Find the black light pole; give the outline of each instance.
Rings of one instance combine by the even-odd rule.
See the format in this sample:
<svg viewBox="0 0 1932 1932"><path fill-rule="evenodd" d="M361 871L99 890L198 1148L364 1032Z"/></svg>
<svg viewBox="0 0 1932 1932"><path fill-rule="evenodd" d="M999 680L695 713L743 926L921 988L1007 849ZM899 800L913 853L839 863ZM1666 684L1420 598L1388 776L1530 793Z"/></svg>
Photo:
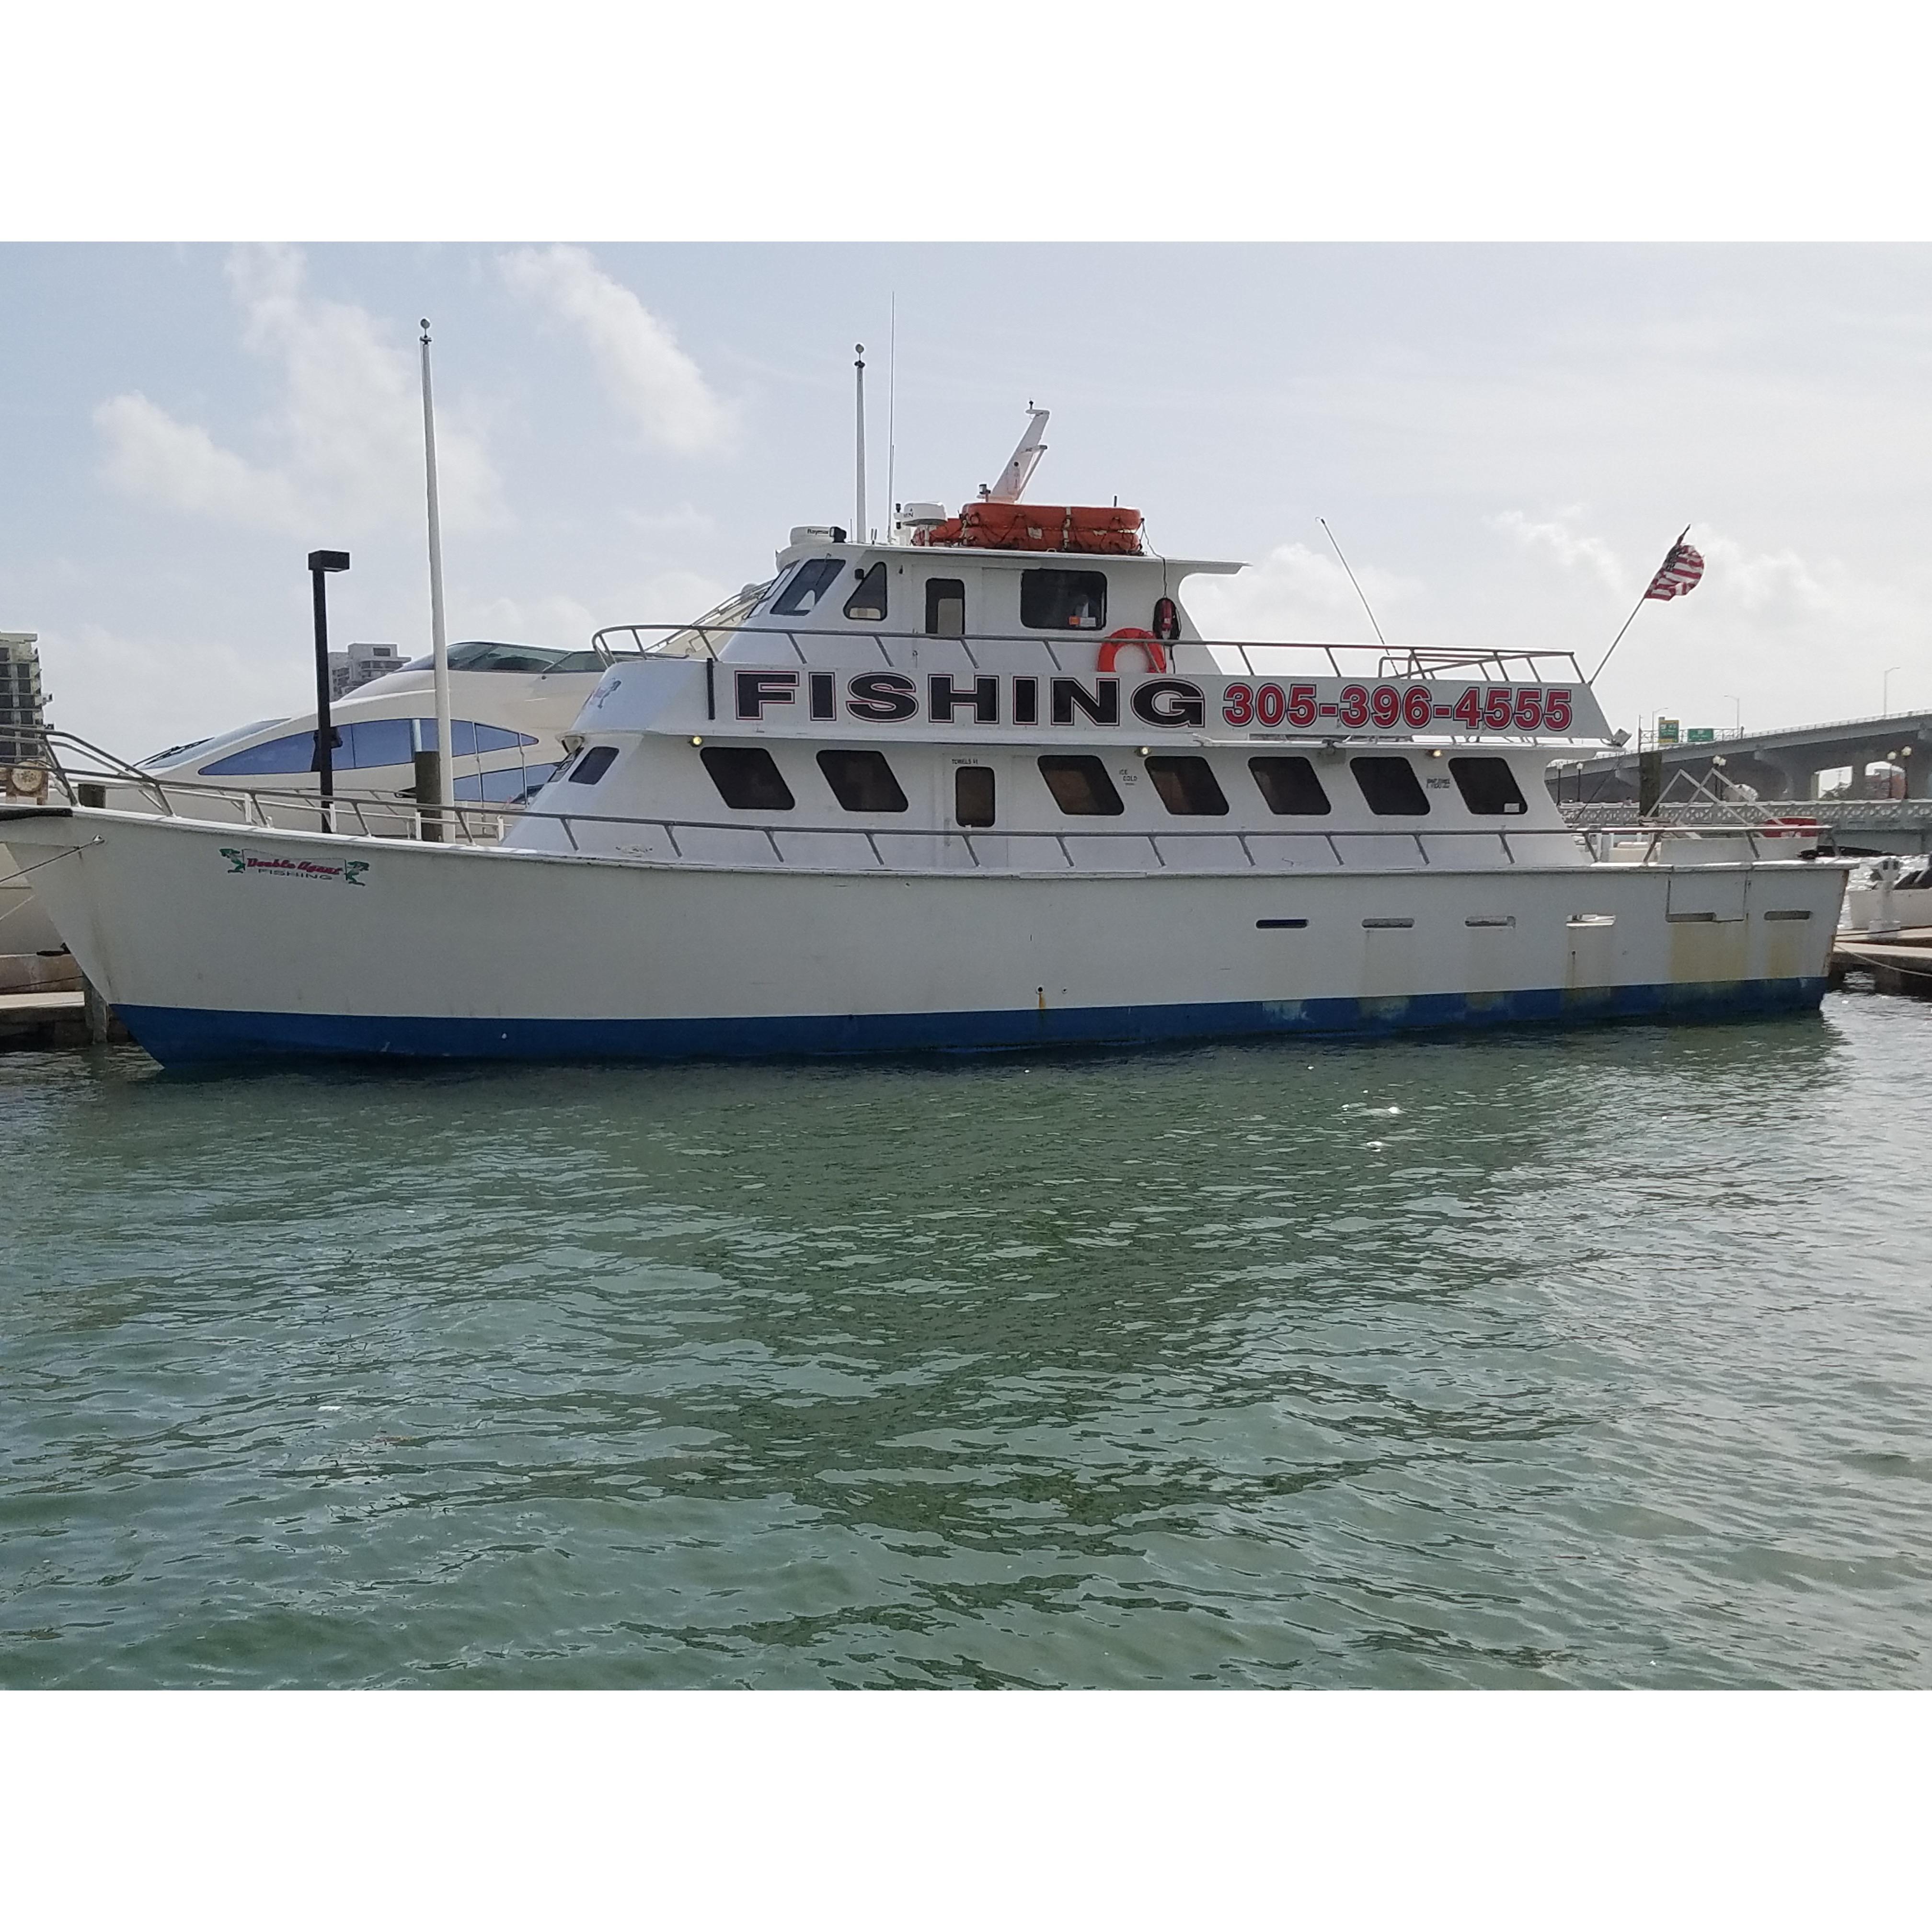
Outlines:
<svg viewBox="0 0 1932 1932"><path fill-rule="evenodd" d="M308 562L312 579L317 694L316 725L312 769L319 774L322 830L333 832L333 754L340 741L331 720L331 697L325 583L326 574L347 571L350 566L350 554L343 551L317 550L308 554Z"/></svg>

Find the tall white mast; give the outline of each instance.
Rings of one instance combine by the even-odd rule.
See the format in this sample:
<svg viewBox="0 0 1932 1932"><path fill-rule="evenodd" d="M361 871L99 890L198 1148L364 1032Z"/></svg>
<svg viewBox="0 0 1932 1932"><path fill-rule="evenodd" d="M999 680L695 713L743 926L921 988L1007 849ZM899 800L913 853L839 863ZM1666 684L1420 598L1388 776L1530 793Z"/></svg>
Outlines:
<svg viewBox="0 0 1932 1932"><path fill-rule="evenodd" d="M862 546L868 542L866 520L866 449L863 344L856 344L856 518L853 540Z"/></svg>
<svg viewBox="0 0 1932 1932"><path fill-rule="evenodd" d="M1046 448L1042 440L1050 412L1040 408L1028 401L1029 422L998 483L984 493L988 500L997 502L1017 502Z"/></svg>
<svg viewBox="0 0 1932 1932"><path fill-rule="evenodd" d="M445 613L428 318L422 319L421 364L425 442L428 521L434 696L437 737L436 752L437 836L447 840L454 832L454 782L452 707Z"/></svg>
<svg viewBox="0 0 1932 1932"><path fill-rule="evenodd" d="M896 494L896 291L892 293L889 326L888 476L888 533L890 540L897 542L898 503Z"/></svg>

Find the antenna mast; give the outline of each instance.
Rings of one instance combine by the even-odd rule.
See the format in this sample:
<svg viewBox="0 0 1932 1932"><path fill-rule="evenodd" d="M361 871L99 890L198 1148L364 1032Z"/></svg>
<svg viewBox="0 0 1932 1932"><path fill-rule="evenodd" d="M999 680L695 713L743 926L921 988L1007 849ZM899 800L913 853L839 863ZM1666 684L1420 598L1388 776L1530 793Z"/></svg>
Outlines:
<svg viewBox="0 0 1932 1932"><path fill-rule="evenodd" d="M897 536L898 502L896 494L896 291L891 294L889 326L888 473L889 534L896 542Z"/></svg>
<svg viewBox="0 0 1932 1932"><path fill-rule="evenodd" d="M1360 601L1382 648L1386 652L1388 646L1368 601L1324 518L1318 518Z"/></svg>
<svg viewBox="0 0 1932 1932"><path fill-rule="evenodd" d="M854 536L855 543L862 545L867 542L866 509L866 450L863 344L855 344L856 416L856 516Z"/></svg>
<svg viewBox="0 0 1932 1932"><path fill-rule="evenodd" d="M447 841L453 834L454 809L452 709L445 612L428 318L421 318L421 375L424 424L428 520L434 694L437 740L435 754L436 838Z"/></svg>

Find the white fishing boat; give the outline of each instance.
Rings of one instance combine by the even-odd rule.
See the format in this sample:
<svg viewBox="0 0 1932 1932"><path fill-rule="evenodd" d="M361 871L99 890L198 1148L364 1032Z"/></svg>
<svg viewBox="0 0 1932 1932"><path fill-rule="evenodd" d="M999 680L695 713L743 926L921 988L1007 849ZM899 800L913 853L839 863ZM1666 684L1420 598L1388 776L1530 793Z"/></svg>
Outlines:
<svg viewBox="0 0 1932 1932"><path fill-rule="evenodd" d="M68 804L7 811L3 836L26 860L88 975L146 1048L169 1065L303 1054L606 1059L994 1048L1797 1011L1820 1000L1844 874L1738 830L1591 842L1567 828L1544 783L1548 761L1610 735L1569 652L1217 644L1200 635L1182 595L1189 579L1240 566L1150 553L1136 513L1018 501L1038 451L1037 423L997 489L955 517L910 505L882 544L827 526L794 530L771 581L700 626L606 630L595 648L622 646L576 721L568 757L496 844L435 843L227 824Z"/></svg>

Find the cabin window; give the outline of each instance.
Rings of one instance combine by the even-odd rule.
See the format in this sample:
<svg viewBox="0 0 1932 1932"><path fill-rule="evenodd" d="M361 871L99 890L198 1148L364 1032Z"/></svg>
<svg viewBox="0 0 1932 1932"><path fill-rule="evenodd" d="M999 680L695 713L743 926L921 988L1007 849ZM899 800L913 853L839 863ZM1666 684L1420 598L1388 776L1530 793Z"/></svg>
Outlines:
<svg viewBox="0 0 1932 1932"><path fill-rule="evenodd" d="M1120 815L1124 810L1122 802L1102 760L1096 756L1084 754L1043 755L1037 760L1040 770L1061 812L1070 815Z"/></svg>
<svg viewBox="0 0 1932 1932"><path fill-rule="evenodd" d="M904 812L908 802L884 754L875 750L823 750L818 754L818 762L841 806L850 812Z"/></svg>
<svg viewBox="0 0 1932 1932"><path fill-rule="evenodd" d="M1372 812L1376 815L1418 816L1427 814L1431 808L1409 760L1401 757L1357 757L1349 761L1358 784Z"/></svg>
<svg viewBox="0 0 1932 1932"><path fill-rule="evenodd" d="M1276 816L1327 815L1331 810L1330 802L1310 759L1299 756L1258 756L1250 759L1250 767L1270 812Z"/></svg>
<svg viewBox="0 0 1932 1932"><path fill-rule="evenodd" d="M994 824L995 818L995 782L994 770L988 766L965 766L956 768L956 820L963 827L987 827Z"/></svg>
<svg viewBox="0 0 1932 1932"><path fill-rule="evenodd" d="M883 621L887 615L886 567L882 560L858 572L860 581L844 606L844 615L850 620Z"/></svg>
<svg viewBox="0 0 1932 1932"><path fill-rule="evenodd" d="M734 810L788 811L794 808L794 799L768 751L762 747L706 746L700 749L700 759L727 806Z"/></svg>
<svg viewBox="0 0 1932 1932"><path fill-rule="evenodd" d="M962 637L965 631L965 586L962 580L942 578L928 579L926 586L926 635L944 637Z"/></svg>
<svg viewBox="0 0 1932 1932"><path fill-rule="evenodd" d="M773 614L787 616L808 614L842 574L845 561L838 556L810 560L801 563L772 606Z"/></svg>
<svg viewBox="0 0 1932 1932"><path fill-rule="evenodd" d="M1164 806L1171 814L1223 816L1229 811L1228 802L1208 760L1202 756L1150 756L1144 766Z"/></svg>
<svg viewBox="0 0 1932 1932"><path fill-rule="evenodd" d="M606 745L595 746L586 751L568 774L572 783L589 785L598 783L617 757L617 748Z"/></svg>
<svg viewBox="0 0 1932 1932"><path fill-rule="evenodd" d="M1021 574L1021 622L1024 627L1037 629L1101 628L1106 622L1107 578L1105 572L1044 568L1024 571Z"/></svg>
<svg viewBox="0 0 1932 1932"><path fill-rule="evenodd" d="M535 796L559 768L554 764L544 764L526 766L510 766L478 773L456 776L453 783L453 796L456 802L518 803Z"/></svg>
<svg viewBox="0 0 1932 1932"><path fill-rule="evenodd" d="M331 764L336 772L410 764L414 746L434 749L437 740L434 719L414 720L416 736L412 741L411 719L387 718L339 724ZM315 770L315 732L311 730L276 738L239 751L200 768L200 776L219 777L305 772ZM457 756L464 756L526 747L537 743L536 737L501 727L461 719L453 721L452 734Z"/></svg>
<svg viewBox="0 0 1932 1932"><path fill-rule="evenodd" d="M1526 803L1507 760L1496 757L1452 757L1449 761L1450 772L1471 814L1487 815L1520 814L1527 811Z"/></svg>

